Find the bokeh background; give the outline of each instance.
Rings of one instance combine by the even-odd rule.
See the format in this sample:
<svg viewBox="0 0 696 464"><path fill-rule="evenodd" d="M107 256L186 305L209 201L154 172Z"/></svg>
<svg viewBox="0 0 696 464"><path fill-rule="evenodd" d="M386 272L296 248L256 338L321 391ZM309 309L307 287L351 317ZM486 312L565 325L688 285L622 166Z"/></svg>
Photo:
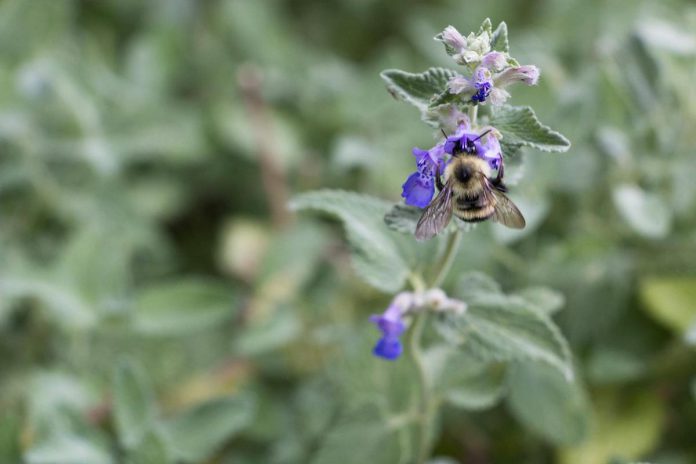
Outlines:
<svg viewBox="0 0 696 464"><path fill-rule="evenodd" d="M696 8L691 1L569 0L486 1L282 0L4 0L0 2L0 462L80 464L171 462L249 464L350 462L324 453L328 435L348 451L367 445L355 436L328 433L357 393L379 394L379 385L368 385L366 369L388 369L369 353L377 335L366 316L383 310L391 297L371 289L354 276L340 226L332 221L290 214L284 206L293 193L319 188L341 188L398 201L401 184L413 167L412 146L431 147L434 135L413 109L390 98L378 73L388 67L418 72L430 66L450 66L449 59L432 37L450 23L464 32L477 29L484 17L508 22L512 55L543 70L539 86L515 89L512 104L532 104L541 118L574 142L567 154L528 153L510 174L518 180L513 196L530 222L523 234L482 225L466 236L453 275L474 269L493 275L507 289L543 284L563 293L566 307L554 317L573 346L579 379L578 387L540 389L533 376L518 376L511 394L483 412L469 404L447 406L438 432L436 454L464 464L521 463L606 464L640 459L661 464L696 463Z"/></svg>

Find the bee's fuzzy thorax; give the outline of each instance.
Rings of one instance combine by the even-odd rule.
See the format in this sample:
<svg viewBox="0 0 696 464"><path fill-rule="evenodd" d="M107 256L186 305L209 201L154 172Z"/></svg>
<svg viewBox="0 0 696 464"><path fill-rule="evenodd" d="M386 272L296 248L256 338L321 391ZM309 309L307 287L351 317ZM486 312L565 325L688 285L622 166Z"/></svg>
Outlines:
<svg viewBox="0 0 696 464"><path fill-rule="evenodd" d="M490 177L492 172L488 162L474 155L461 155L455 157L450 161L445 170L444 176L446 181L454 175L456 170L463 166L467 167L473 172L481 172L485 177Z"/></svg>

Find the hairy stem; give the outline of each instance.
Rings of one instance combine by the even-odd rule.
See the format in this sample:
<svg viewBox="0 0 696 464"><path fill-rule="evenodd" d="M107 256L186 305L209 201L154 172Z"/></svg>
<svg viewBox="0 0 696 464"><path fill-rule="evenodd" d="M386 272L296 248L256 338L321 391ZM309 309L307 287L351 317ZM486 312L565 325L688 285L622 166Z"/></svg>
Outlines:
<svg viewBox="0 0 696 464"><path fill-rule="evenodd" d="M415 464L425 464L429 456L431 439L430 435L433 426L434 416L437 410L437 400L433 394L423 356L423 350L421 344L422 335L428 315L424 310L416 314L409 330L406 341L408 349L408 354L417 372L419 385L417 452ZM445 250L435 269L434 277L429 288L435 288L440 286L448 275L457 253L462 237L462 232L458 230L449 235ZM419 275L409 277L415 292L423 292L426 288L424 279ZM477 125L477 106L470 106L468 114L472 128Z"/></svg>
<svg viewBox="0 0 696 464"><path fill-rule="evenodd" d="M447 276L454 261L462 236L462 232L458 230L457 231L449 235L447 245L446 243L446 248L442 257L436 268L437 272L430 286L432 288L439 287Z"/></svg>
<svg viewBox="0 0 696 464"><path fill-rule="evenodd" d="M407 336L407 343L409 356L417 372L418 376L419 395L418 404L418 422L417 420L418 432L417 455L416 464L424 464L429 456L430 411L430 386L426 371L426 367L423 358L421 343L421 337L427 316L427 312L420 312L415 315L413 323Z"/></svg>

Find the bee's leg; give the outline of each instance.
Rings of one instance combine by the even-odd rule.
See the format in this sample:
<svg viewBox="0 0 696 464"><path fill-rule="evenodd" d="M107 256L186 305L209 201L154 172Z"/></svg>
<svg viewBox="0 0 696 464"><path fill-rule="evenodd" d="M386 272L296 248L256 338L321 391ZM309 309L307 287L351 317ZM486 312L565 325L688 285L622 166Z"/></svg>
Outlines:
<svg viewBox="0 0 696 464"><path fill-rule="evenodd" d="M504 162L501 156L500 165L497 174L496 178L492 182L496 189L502 192L507 192L508 190L507 186L503 183L504 171Z"/></svg>
<svg viewBox="0 0 696 464"><path fill-rule="evenodd" d="M436 166L435 178L436 184L438 191L442 191L442 190L444 187L440 175L440 170L439 166Z"/></svg>

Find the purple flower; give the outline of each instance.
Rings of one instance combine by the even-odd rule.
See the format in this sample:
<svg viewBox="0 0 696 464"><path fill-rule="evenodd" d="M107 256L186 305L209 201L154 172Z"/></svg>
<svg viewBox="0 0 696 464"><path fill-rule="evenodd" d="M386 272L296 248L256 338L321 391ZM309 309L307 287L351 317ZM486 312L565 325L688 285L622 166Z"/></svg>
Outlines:
<svg viewBox="0 0 696 464"><path fill-rule="evenodd" d="M417 170L408 177L406 181L402 186L402 196L405 200L406 204L421 208L425 208L430 202L434 194L434 178L438 165L442 168L443 164L444 152L441 145L437 145L430 150L424 150L417 148L413 148L413 154L417 161Z"/></svg>
<svg viewBox="0 0 696 464"><path fill-rule="evenodd" d="M389 360L395 360L400 356L403 350L399 337L402 335L406 328L402 318L403 314L408 308L398 304L399 297L397 296L387 310L381 315L372 315L369 320L375 324L381 332L382 336L378 341L373 350L373 355Z"/></svg>
<svg viewBox="0 0 696 464"><path fill-rule="evenodd" d="M484 83L479 83L475 84L476 92L472 95L471 100L476 103L484 103L490 94L491 90L491 83L487 82L482 82Z"/></svg>
<svg viewBox="0 0 696 464"><path fill-rule="evenodd" d="M540 75L539 69L533 65L524 65L526 66L511 67L506 69L495 77L495 86L504 87L516 82L521 82L527 85L536 85Z"/></svg>
<svg viewBox="0 0 696 464"><path fill-rule="evenodd" d="M488 162L491 169L498 169L502 160L502 155L500 145L497 137L491 132L481 138L480 134L469 132L468 126L461 124L454 135L448 137L444 145L444 151L451 155L465 151L467 147L473 146L478 157Z"/></svg>

